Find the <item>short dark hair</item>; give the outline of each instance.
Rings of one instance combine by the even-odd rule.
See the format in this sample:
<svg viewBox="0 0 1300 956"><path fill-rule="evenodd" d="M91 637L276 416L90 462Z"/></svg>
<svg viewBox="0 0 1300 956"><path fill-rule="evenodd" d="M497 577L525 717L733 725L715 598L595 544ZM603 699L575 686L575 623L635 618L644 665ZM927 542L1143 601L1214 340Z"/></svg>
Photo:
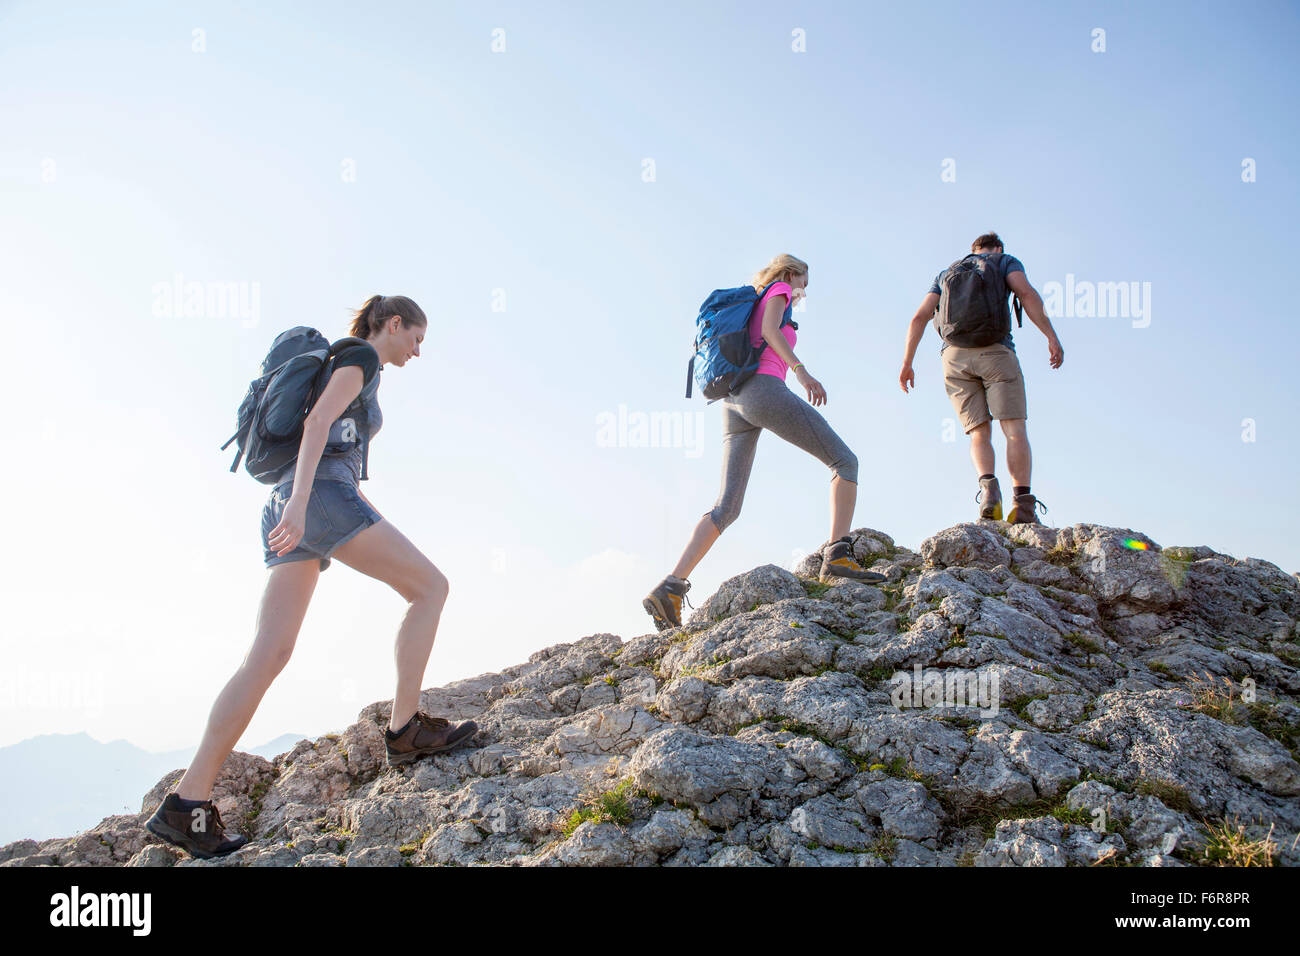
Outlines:
<svg viewBox="0 0 1300 956"><path fill-rule="evenodd" d="M1002 241L996 232L989 232L978 237L972 244L971 251L974 252L981 248L1004 248Z"/></svg>

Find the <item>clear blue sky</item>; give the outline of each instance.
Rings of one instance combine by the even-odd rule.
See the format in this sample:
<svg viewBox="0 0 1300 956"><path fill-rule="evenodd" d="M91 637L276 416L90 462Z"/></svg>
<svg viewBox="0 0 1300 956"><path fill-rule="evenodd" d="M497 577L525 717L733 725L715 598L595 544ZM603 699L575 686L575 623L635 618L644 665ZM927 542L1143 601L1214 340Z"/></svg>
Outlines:
<svg viewBox="0 0 1300 956"><path fill-rule="evenodd" d="M943 441L947 404L932 329L920 347L913 395L896 386L906 325L936 272L993 227L1034 282L1150 282L1150 326L1122 317L1056 318L1067 357L1051 371L1044 338L1027 323L1016 339L1028 386L1035 487L1054 525L1093 522L1142 530L1164 545L1202 544L1300 569L1300 522L1296 512L1297 323L1285 287L1297 260L1297 13L1294 4L838 4L0 3L0 320L21 357L4 374L12 440L4 482L9 542L0 583L0 742L77 729L159 750L196 742L212 700L249 645L264 577L258 519L268 489L227 470L235 407L273 335L295 323L342 335L349 310L377 291L414 297L432 320L422 359L385 373L367 495L450 576L451 596L426 680L432 685L521 662L537 648L604 630L630 637L651 629L640 605L718 492L720 409L681 397L695 311L712 288L740 285L777 252L811 263L797 352L830 393L825 415L861 458L859 525L882 529L907 546L974 514L975 481L964 440ZM337 563L323 575L293 661L267 697L243 743L343 727L365 703L391 695L391 640L403 609L396 595ZM730 575L816 547L826 538L828 473L820 463L768 434L762 440L744 511L692 578L699 599ZM257 284L259 318L155 315L155 286L184 280ZM596 424L622 405L630 412L702 415L699 448L604 447ZM1242 159L1256 161L1257 182L1242 182ZM1106 52L1093 52L1093 28L1106 30Z"/></svg>

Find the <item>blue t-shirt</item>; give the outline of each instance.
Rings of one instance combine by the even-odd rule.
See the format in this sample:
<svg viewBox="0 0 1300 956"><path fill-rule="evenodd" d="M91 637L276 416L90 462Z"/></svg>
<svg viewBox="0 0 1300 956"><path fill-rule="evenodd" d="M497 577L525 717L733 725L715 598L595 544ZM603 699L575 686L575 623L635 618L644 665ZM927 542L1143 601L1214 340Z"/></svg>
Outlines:
<svg viewBox="0 0 1300 956"><path fill-rule="evenodd" d="M1004 282L1007 275L1016 271L1025 272L1024 268L1021 262L1013 256L1003 254L1001 258L1002 276ZM936 277L928 292L933 294L942 295L942 279L949 270L945 268ZM1000 344L1004 345L1014 350L1014 345L1010 331ZM941 351L948 346L948 342L942 342ZM987 257L988 253L974 253L983 257Z"/></svg>
<svg viewBox="0 0 1300 956"><path fill-rule="evenodd" d="M317 466L314 479L328 478L348 481L359 485L362 461L360 430L365 426L353 408L344 412L331 426L325 450ZM368 431L371 441L382 426L382 414L377 399L381 365L376 351L370 346L357 345L344 348L335 356L334 369L350 366L362 367L364 384L358 399L368 415ZM294 479L297 463L296 455L278 477L277 483Z"/></svg>

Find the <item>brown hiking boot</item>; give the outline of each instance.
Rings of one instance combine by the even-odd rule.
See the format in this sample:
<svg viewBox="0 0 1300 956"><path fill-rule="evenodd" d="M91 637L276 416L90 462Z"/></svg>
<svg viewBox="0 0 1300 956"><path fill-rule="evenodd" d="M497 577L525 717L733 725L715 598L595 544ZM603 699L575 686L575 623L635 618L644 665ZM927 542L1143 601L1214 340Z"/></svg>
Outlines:
<svg viewBox="0 0 1300 956"><path fill-rule="evenodd" d="M178 796L173 792L168 794L147 822L146 827L152 834L200 859L206 859L231 853L248 843L248 838L242 835L227 837L217 807L210 801L204 801L191 807L184 806Z"/></svg>
<svg viewBox="0 0 1300 956"><path fill-rule="evenodd" d="M690 588L690 583L684 579L677 579L670 575L663 580L643 601L643 607L653 618L656 628L660 631L682 626L681 613L683 602L693 609L686 595Z"/></svg>
<svg viewBox="0 0 1300 956"><path fill-rule="evenodd" d="M825 549L819 579L823 583L830 583L837 578L844 578L871 583L879 583L888 579L885 575L862 568L854 558L850 539L846 536L832 543Z"/></svg>
<svg viewBox="0 0 1300 956"><path fill-rule="evenodd" d="M422 756L449 751L470 739L478 729L474 720L453 724L443 718L430 716L422 712L417 712L399 734L395 735L389 730L385 730L387 761L389 766L412 762Z"/></svg>
<svg viewBox="0 0 1300 956"><path fill-rule="evenodd" d="M1035 512L1036 508L1041 508L1044 513L1049 509L1032 494L1015 495L1013 507L1007 517L1008 522L1014 524L1018 523L1041 524Z"/></svg>
<svg viewBox="0 0 1300 956"><path fill-rule="evenodd" d="M977 496L977 501L979 505L979 517L983 519L1002 520L1003 516L1000 486L996 477L989 479L979 479L980 490Z"/></svg>

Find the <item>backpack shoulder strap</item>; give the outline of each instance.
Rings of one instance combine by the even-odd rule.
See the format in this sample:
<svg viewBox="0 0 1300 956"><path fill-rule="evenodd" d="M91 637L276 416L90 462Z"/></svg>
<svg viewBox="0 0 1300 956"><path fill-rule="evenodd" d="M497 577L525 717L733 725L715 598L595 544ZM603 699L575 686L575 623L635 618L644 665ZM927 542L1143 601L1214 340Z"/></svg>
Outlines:
<svg viewBox="0 0 1300 956"><path fill-rule="evenodd" d="M977 254L970 253L951 263L941 274L945 279L956 275L959 271L963 271L962 267Z"/></svg>
<svg viewBox="0 0 1300 956"><path fill-rule="evenodd" d="M330 345L327 361L330 365L332 374L333 361L338 354L349 348L360 346L374 352L374 347L366 340L360 338L347 336ZM378 374L380 363L376 362L374 372L367 376L363 377L363 391L374 381Z"/></svg>
<svg viewBox="0 0 1300 956"><path fill-rule="evenodd" d="M336 354L343 349L348 347L362 345L374 349L370 342L362 338L351 336L345 336L330 345L329 352L331 356Z"/></svg>
<svg viewBox="0 0 1300 956"><path fill-rule="evenodd" d="M368 452L370 436L369 418L367 410L363 402L358 410L359 417L363 420L362 425L361 445L362 457L360 480L368 480Z"/></svg>

